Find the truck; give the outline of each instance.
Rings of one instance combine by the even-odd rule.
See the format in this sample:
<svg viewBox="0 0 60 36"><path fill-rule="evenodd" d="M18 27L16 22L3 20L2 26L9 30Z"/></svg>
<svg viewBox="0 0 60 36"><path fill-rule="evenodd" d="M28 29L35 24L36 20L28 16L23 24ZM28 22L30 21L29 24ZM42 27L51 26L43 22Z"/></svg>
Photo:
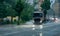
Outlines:
<svg viewBox="0 0 60 36"><path fill-rule="evenodd" d="M34 24L36 24L37 25L42 23L44 19L44 18L43 14L44 16L43 12L34 12L33 15Z"/></svg>

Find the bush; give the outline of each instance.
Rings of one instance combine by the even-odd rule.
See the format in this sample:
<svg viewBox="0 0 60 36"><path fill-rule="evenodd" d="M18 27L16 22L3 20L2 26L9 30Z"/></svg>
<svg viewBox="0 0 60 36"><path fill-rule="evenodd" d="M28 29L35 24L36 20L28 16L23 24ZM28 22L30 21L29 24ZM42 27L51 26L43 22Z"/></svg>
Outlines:
<svg viewBox="0 0 60 36"><path fill-rule="evenodd" d="M27 15L25 15L20 18L24 21L29 21L30 19L31 18Z"/></svg>

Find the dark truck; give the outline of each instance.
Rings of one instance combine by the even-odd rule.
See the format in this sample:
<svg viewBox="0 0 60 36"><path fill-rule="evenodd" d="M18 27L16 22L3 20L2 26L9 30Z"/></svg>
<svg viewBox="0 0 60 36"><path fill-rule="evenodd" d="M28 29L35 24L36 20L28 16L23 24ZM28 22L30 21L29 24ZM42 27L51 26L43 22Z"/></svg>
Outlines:
<svg viewBox="0 0 60 36"><path fill-rule="evenodd" d="M44 19L43 20L44 16L43 18L43 13L41 12L34 12L33 15L34 24L41 24L42 23Z"/></svg>

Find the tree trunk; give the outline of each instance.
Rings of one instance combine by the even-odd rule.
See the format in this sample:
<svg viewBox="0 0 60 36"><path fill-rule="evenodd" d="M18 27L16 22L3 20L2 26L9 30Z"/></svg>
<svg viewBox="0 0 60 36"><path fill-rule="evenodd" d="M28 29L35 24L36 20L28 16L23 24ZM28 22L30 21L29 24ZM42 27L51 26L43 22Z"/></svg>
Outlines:
<svg viewBox="0 0 60 36"><path fill-rule="evenodd" d="M46 15L44 15L44 21L46 21Z"/></svg>
<svg viewBox="0 0 60 36"><path fill-rule="evenodd" d="M20 25L20 16L18 16L18 24L16 25Z"/></svg>
<svg viewBox="0 0 60 36"><path fill-rule="evenodd" d="M45 10L43 11L44 15L44 21L45 23L46 19L47 10Z"/></svg>
<svg viewBox="0 0 60 36"><path fill-rule="evenodd" d="M13 16L11 16L11 25L13 22Z"/></svg>

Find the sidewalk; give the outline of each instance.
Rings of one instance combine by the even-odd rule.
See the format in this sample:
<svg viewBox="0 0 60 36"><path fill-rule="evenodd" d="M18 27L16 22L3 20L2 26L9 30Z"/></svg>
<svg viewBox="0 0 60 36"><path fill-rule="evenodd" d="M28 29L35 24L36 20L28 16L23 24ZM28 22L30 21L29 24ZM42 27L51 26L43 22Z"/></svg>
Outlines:
<svg viewBox="0 0 60 36"><path fill-rule="evenodd" d="M24 24L26 25L16 25L12 24L4 25L0 25L0 27L33 27L34 25L32 20L26 23ZM46 25L53 24L51 25L55 24L53 23L60 24L60 19L59 19L54 22L52 22L48 21L50 22L47 21L46 23L42 23L42 25Z"/></svg>
<svg viewBox="0 0 60 36"><path fill-rule="evenodd" d="M26 28L24 27L29 28L35 26L33 25L15 25L9 24L11 25L0 25L0 28Z"/></svg>
<svg viewBox="0 0 60 36"><path fill-rule="evenodd" d="M0 27L13 27L17 25L7 24L9 25L0 25Z"/></svg>

